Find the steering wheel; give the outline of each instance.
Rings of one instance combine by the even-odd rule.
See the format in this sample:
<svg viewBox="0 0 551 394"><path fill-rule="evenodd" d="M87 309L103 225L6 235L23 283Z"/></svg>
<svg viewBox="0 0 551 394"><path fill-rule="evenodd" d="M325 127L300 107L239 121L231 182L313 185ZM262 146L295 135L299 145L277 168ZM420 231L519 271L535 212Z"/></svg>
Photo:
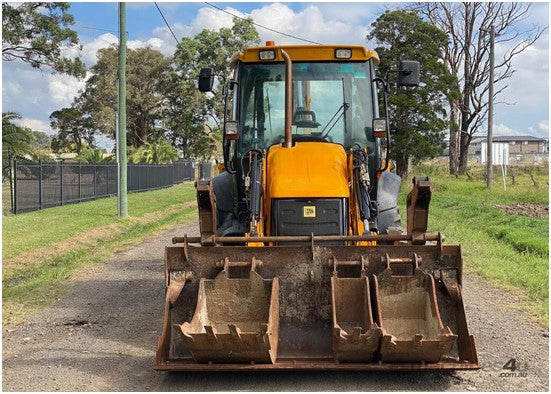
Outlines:
<svg viewBox="0 0 551 394"><path fill-rule="evenodd" d="M302 128L318 128L321 124L316 121L316 117L314 111L298 109L294 112L292 124ZM310 117L310 119L307 118Z"/></svg>

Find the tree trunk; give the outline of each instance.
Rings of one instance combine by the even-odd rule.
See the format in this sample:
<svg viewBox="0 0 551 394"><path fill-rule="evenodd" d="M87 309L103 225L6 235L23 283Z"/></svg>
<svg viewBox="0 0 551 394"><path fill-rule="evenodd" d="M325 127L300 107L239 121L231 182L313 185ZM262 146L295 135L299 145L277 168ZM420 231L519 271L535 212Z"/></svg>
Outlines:
<svg viewBox="0 0 551 394"><path fill-rule="evenodd" d="M461 130L460 144L459 167L459 174L466 174L468 167L468 151L471 139L470 136L466 130Z"/></svg>
<svg viewBox="0 0 551 394"><path fill-rule="evenodd" d="M472 3L463 3L465 10L465 22L464 63L464 84L462 93L461 118L459 156L459 174L465 174L467 170L468 160L468 148L470 140L468 132L469 128L469 119L471 103L470 98L473 87L473 84L471 72L471 58L470 47L472 40L474 17L474 9Z"/></svg>
<svg viewBox="0 0 551 394"><path fill-rule="evenodd" d="M406 154L401 154L403 155L398 155L395 160L396 164L396 172L403 180L407 175L409 167L409 156Z"/></svg>
<svg viewBox="0 0 551 394"><path fill-rule="evenodd" d="M449 155L449 173L452 175L456 175L458 171L459 147L459 102L455 100L450 103L450 122Z"/></svg>

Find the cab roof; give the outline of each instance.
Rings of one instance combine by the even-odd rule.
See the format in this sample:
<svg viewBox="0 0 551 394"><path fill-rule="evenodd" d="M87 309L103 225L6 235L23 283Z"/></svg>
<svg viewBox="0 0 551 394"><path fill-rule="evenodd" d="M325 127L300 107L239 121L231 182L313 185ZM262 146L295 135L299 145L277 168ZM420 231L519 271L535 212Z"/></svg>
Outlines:
<svg viewBox="0 0 551 394"><path fill-rule="evenodd" d="M268 45L264 46L252 47L247 48L242 52L235 54L232 60L232 65L239 61L246 63L250 63L283 62L284 60L281 54L281 49L285 50L293 61L336 61L340 62L361 61L366 61L372 58L377 66L379 63L379 57L376 51L372 50L367 50L364 46L358 45L284 45L280 46L276 45ZM260 51L270 51L275 50L275 58L271 60L260 60ZM336 58L336 51L339 49L351 49L351 54L350 58Z"/></svg>

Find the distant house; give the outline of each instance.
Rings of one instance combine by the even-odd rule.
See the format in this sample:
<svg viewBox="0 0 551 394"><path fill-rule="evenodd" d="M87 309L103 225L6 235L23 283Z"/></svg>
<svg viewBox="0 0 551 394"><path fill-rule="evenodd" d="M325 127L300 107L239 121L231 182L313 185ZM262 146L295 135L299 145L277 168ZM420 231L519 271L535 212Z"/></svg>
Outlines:
<svg viewBox="0 0 551 394"><path fill-rule="evenodd" d="M527 136L497 136L493 137L493 142L500 143L509 143L509 154L523 154L525 153L532 154L548 153L549 146L548 139L531 136L525 135Z"/></svg>
<svg viewBox="0 0 551 394"><path fill-rule="evenodd" d="M509 155L528 154L547 154L549 151L549 140L547 139L527 135L523 136L494 136L492 139L494 143L509 143ZM482 142L486 142L486 136L474 136L469 147L469 155L480 155ZM443 155L448 156L449 150L447 146ZM445 141L447 145L450 142L446 139Z"/></svg>

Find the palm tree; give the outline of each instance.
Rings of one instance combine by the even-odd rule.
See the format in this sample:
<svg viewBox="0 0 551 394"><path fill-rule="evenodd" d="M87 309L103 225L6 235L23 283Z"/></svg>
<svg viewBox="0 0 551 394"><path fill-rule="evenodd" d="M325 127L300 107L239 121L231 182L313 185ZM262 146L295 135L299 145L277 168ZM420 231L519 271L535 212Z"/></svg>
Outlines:
<svg viewBox="0 0 551 394"><path fill-rule="evenodd" d="M80 163L110 163L114 162L114 156L104 156L105 150L98 148L83 147L81 151L75 160Z"/></svg>
<svg viewBox="0 0 551 394"><path fill-rule="evenodd" d="M33 151L31 145L34 140L34 136L31 130L28 128L16 125L14 122L23 118L20 114L13 112L2 112L2 136L3 156L7 156L8 148L13 156L23 156L32 155Z"/></svg>
<svg viewBox="0 0 551 394"><path fill-rule="evenodd" d="M147 143L135 151L130 157L131 161L134 163L161 164L168 164L178 159L178 154L175 148L170 143L164 142L157 143L156 141L152 143Z"/></svg>

